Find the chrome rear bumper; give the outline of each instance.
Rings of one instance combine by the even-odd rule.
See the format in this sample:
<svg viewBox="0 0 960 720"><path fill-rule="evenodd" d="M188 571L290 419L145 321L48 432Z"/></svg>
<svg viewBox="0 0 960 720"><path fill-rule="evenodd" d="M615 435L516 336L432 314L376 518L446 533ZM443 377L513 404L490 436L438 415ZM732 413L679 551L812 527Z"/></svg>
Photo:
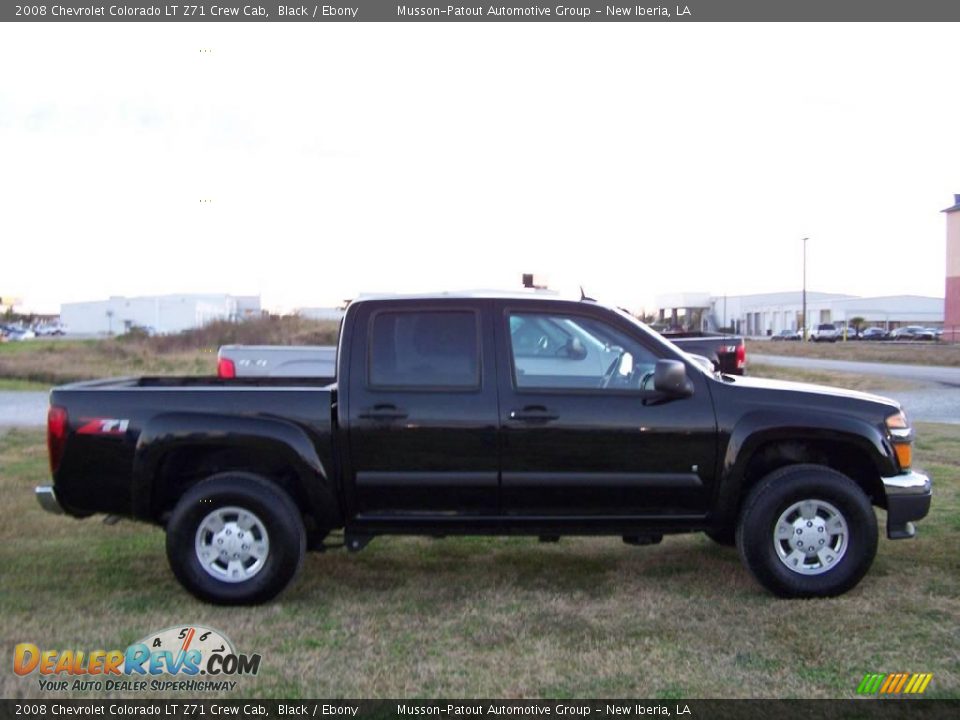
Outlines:
<svg viewBox="0 0 960 720"><path fill-rule="evenodd" d="M45 511L55 514L63 514L64 512L56 497L55 489L51 486L37 486L35 489L35 494L40 505Z"/></svg>

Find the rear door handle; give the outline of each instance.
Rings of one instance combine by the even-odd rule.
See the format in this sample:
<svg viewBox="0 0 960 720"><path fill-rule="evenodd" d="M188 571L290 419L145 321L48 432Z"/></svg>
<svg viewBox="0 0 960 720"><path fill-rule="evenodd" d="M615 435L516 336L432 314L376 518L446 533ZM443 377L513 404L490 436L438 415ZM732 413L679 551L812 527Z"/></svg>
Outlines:
<svg viewBox="0 0 960 720"><path fill-rule="evenodd" d="M408 417L408 413L392 404L379 404L360 412L359 417L363 419L384 420L394 420L403 419Z"/></svg>
<svg viewBox="0 0 960 720"><path fill-rule="evenodd" d="M558 419L559 415L555 414L543 406L527 406L520 410L514 410L509 413L509 419L526 422L544 422Z"/></svg>

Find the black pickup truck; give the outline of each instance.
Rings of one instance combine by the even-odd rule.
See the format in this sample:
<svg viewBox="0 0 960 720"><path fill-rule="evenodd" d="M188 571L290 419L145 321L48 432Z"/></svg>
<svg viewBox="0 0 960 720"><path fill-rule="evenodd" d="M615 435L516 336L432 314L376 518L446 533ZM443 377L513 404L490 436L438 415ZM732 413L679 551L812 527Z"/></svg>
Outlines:
<svg viewBox="0 0 960 720"><path fill-rule="evenodd" d="M886 508L888 538L913 537L913 521L926 516L931 500L931 480L911 468L912 431L897 402L860 393L717 374L624 312L586 300L546 299L530 293L370 297L350 304L343 321L335 378L131 378L77 383L52 390L47 434L54 485L36 488L44 508L78 517L104 512L164 526L171 570L191 593L218 604L268 601L292 581L308 549L325 549L332 531L342 529L345 547L357 551L379 534L524 534L552 540L564 535L612 535L636 545L657 543L665 533L704 532L719 543L737 545L743 561L759 582L780 597L834 596L855 586L871 566L879 540L874 506Z"/></svg>

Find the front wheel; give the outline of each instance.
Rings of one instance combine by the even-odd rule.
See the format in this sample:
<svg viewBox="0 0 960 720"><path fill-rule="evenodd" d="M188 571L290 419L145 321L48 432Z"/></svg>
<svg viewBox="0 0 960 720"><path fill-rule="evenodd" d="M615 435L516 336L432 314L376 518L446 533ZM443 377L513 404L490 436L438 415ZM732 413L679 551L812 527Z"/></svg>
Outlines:
<svg viewBox="0 0 960 720"><path fill-rule="evenodd" d="M230 472L214 475L191 487L179 501L167 525L166 549L171 569L182 585L198 598L212 603L229 605L262 603L273 598L291 582L301 567L306 549L305 529L300 512L288 494L265 478L249 473Z"/></svg>
<svg viewBox="0 0 960 720"><path fill-rule="evenodd" d="M743 562L762 585L780 597L826 597L839 595L853 588L868 571L876 554L878 539L877 520L869 499L860 487L848 477L827 467L816 465L795 465L779 469L766 476L753 488L743 506L737 530L737 545Z"/></svg>

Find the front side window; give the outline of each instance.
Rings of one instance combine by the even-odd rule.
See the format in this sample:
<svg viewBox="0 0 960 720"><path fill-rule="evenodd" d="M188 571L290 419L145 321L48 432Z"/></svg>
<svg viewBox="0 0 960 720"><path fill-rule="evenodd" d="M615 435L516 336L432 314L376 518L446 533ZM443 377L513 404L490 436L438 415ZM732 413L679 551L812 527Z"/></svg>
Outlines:
<svg viewBox="0 0 960 720"><path fill-rule="evenodd" d="M622 390L652 389L656 356L632 337L605 322L577 315L517 312L509 314L509 327L516 388Z"/></svg>
<svg viewBox="0 0 960 720"><path fill-rule="evenodd" d="M407 312L383 312L375 314L372 321L368 369L368 378L370 386L393 387L410 387L475 388L480 386L480 369L477 313L468 311L411 311Z"/></svg>

